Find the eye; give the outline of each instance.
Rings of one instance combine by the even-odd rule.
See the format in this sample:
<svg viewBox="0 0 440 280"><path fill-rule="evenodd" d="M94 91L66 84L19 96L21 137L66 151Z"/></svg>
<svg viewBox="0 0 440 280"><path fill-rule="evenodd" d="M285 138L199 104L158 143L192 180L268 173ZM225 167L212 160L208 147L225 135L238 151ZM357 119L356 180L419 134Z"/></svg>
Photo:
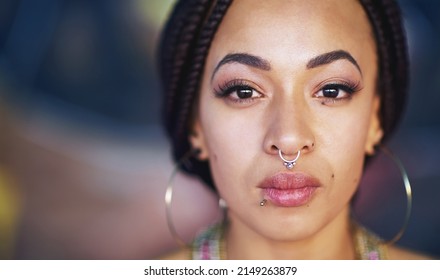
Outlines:
<svg viewBox="0 0 440 280"><path fill-rule="evenodd" d="M319 97L335 99L349 98L355 91L355 88L350 86L351 85L339 84L327 84L318 92L316 96Z"/></svg>
<svg viewBox="0 0 440 280"><path fill-rule="evenodd" d="M354 94L360 90L359 83L337 82L339 83L332 83L326 84L319 89L319 91L315 93L314 97L318 98L323 105L331 105L336 103L350 100Z"/></svg>
<svg viewBox="0 0 440 280"><path fill-rule="evenodd" d="M334 98L338 97L339 93L340 93L338 88L325 88L321 91L323 92L323 96L329 98Z"/></svg>
<svg viewBox="0 0 440 280"><path fill-rule="evenodd" d="M245 81L241 80L234 80L218 87L219 88L213 91L216 97L224 99L229 102L238 103L250 103L263 96L261 93L251 86Z"/></svg>
<svg viewBox="0 0 440 280"><path fill-rule="evenodd" d="M239 86L235 88L232 88L229 95L232 98L239 99L243 99L254 98L259 96L258 92L256 92L253 88L245 86Z"/></svg>

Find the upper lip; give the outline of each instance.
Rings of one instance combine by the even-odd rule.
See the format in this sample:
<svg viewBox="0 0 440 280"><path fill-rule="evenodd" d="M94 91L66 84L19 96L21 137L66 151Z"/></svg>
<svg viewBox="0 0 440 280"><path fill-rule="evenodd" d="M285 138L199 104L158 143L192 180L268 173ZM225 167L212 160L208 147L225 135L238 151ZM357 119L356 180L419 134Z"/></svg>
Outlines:
<svg viewBox="0 0 440 280"><path fill-rule="evenodd" d="M296 189L308 187L318 187L321 185L318 179L312 176L302 172L294 172L292 173L278 173L272 176L266 178L259 184L259 188L263 188L288 189Z"/></svg>

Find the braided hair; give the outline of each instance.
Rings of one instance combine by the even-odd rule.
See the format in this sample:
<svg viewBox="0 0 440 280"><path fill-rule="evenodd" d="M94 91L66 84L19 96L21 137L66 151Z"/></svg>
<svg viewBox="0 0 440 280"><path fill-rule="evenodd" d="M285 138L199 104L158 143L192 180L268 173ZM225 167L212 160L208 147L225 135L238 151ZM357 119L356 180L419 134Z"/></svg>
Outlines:
<svg viewBox="0 0 440 280"><path fill-rule="evenodd" d="M171 139L173 159L178 161L192 149L189 142L190 128L203 72L205 62L211 43L218 28L232 1L233 0L180 0L175 6L164 28L159 46L159 72L164 96L163 111L163 118L167 136ZM394 0L359 0L369 19L375 37L379 70L376 86L381 99L380 118L384 136L381 141L386 140L395 129L403 112L408 88L409 72L409 65L405 33L399 7ZM193 157L188 160L189 164L181 166L182 170L200 177L210 188L215 189L209 168L209 161L200 161Z"/></svg>

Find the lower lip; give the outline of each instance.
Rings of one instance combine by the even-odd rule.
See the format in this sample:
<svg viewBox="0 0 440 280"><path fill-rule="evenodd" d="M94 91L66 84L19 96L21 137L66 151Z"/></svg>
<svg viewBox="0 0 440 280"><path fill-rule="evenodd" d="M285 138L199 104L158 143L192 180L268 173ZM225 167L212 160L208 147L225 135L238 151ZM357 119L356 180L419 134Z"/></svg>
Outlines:
<svg viewBox="0 0 440 280"><path fill-rule="evenodd" d="M318 189L315 187L302 187L304 188L285 189L271 188L267 188L263 190L265 198L274 204L278 206L285 207L296 207L304 205L308 203L311 199L315 190Z"/></svg>

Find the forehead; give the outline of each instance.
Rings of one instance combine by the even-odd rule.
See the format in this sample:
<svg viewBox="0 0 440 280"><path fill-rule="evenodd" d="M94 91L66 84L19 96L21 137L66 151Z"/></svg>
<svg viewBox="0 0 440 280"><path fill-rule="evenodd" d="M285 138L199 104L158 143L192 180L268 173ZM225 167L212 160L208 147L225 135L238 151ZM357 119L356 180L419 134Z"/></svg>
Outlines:
<svg viewBox="0 0 440 280"><path fill-rule="evenodd" d="M232 4L220 25L211 47L209 60L218 62L225 54L233 52L247 52L269 58L271 62L282 62L286 64L297 62L302 59L306 62L309 58L319 54L341 49L349 51L362 66L375 61L375 45L369 21L360 3L355 0L327 0L323 1L313 0L272 0L268 1L236 0Z"/></svg>

